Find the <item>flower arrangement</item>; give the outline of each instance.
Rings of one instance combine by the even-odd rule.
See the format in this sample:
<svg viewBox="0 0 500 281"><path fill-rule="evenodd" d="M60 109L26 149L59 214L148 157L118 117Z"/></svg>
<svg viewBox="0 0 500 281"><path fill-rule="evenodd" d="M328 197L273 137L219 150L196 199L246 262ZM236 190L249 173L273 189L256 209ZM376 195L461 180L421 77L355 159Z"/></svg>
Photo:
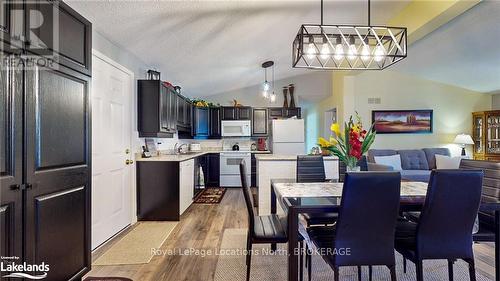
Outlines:
<svg viewBox="0 0 500 281"><path fill-rule="evenodd" d="M357 163L368 150L375 140L376 133L373 129L373 123L367 132L363 127L361 119L357 112L354 121L352 116L350 117L348 122L344 124L344 131L341 132L339 123L332 124L330 129L334 134L330 136L329 141L322 137L319 138L319 145L323 151L328 151L330 155L338 156L341 161L345 163L349 170L353 170L357 167Z"/></svg>

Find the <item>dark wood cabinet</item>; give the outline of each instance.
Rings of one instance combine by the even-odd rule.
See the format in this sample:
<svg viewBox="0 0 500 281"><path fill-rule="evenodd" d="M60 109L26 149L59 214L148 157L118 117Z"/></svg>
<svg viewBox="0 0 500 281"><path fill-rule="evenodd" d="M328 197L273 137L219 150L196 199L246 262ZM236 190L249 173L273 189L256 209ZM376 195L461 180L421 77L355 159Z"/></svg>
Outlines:
<svg viewBox="0 0 500 281"><path fill-rule="evenodd" d="M193 136L194 138L205 139L209 137L210 133L209 126L210 118L209 113L209 109L206 107L194 107L193 122L192 126L193 128Z"/></svg>
<svg viewBox="0 0 500 281"><path fill-rule="evenodd" d="M256 160L255 153L252 153L251 156L251 187L257 187L257 173Z"/></svg>
<svg viewBox="0 0 500 281"><path fill-rule="evenodd" d="M191 105L190 101L186 98L178 94L176 96L175 94L176 103L175 107L176 113L176 128L178 132L191 132Z"/></svg>
<svg viewBox="0 0 500 281"><path fill-rule="evenodd" d="M176 93L171 89L162 84L162 82L158 80L138 80L138 128L140 137L152 137L165 138L172 137L177 128L176 111Z"/></svg>
<svg viewBox="0 0 500 281"><path fill-rule="evenodd" d="M49 274L50 280L69 280L90 269L91 260L90 253L90 171L91 140L90 135L90 77L84 75L59 65L58 69L38 68L34 70L26 71L25 135L26 161L25 168L26 178L25 255L26 261L31 264L47 263L52 265Z"/></svg>
<svg viewBox="0 0 500 281"><path fill-rule="evenodd" d="M91 262L91 223L90 219L91 207L91 160L90 63L88 71L56 64L49 68L34 66L24 69L18 64L14 70L9 67L0 68L0 186L0 251L2 256L16 256L20 258L17 263L39 264L43 262L50 265L47 280L78 280L90 270ZM68 48L73 42L65 42L72 39L64 36L64 31L59 39L63 52L59 54L69 59L73 53ZM78 18L89 27L87 37L91 35L90 24L62 3L54 9L59 13L69 11L73 17ZM90 40L85 40L83 48L90 51ZM59 2L44 2L46 10L50 9L51 3L59 4ZM62 25L69 25L62 14ZM32 50L22 49L23 53L29 52L36 55ZM28 5L36 5L35 1Z"/></svg>
<svg viewBox="0 0 500 281"><path fill-rule="evenodd" d="M221 137L221 108L219 107L209 108L210 114L210 138L212 138L216 139Z"/></svg>
<svg viewBox="0 0 500 281"><path fill-rule="evenodd" d="M266 108L252 108L252 136L260 137L269 135L268 134L268 109Z"/></svg>
<svg viewBox="0 0 500 281"><path fill-rule="evenodd" d="M22 141L23 133L22 129L23 123L23 75L22 70L16 69L8 66L0 68L0 176L0 255L7 257L15 256L22 257L23 205L23 158ZM0 272L0 277L9 274L6 272ZM10 54L4 53L0 53L3 57Z"/></svg>
<svg viewBox="0 0 500 281"><path fill-rule="evenodd" d="M222 115L222 120L250 120L251 118L252 112L252 108L250 107L244 106L241 107L221 107Z"/></svg>
<svg viewBox="0 0 500 281"><path fill-rule="evenodd" d="M206 176L206 187L219 187L220 185L220 154L218 153L210 153L212 154L208 154L208 170L207 168L208 173Z"/></svg>
<svg viewBox="0 0 500 281"><path fill-rule="evenodd" d="M57 62L74 70L90 75L91 71L91 64L92 56L91 51L92 45L91 41L92 27L90 22L76 12L62 1L37 0L35 1L27 1L25 6L26 10L25 16L26 20L26 50L30 53L48 57L53 56L58 56ZM29 26L38 26L37 22L42 22L41 26L30 30ZM56 30L58 36L52 31ZM57 18L54 16L57 12Z"/></svg>
<svg viewBox="0 0 500 281"><path fill-rule="evenodd" d="M271 119L290 118L295 116L300 119L301 117L301 109L300 107L292 108L274 107L270 107L269 109L268 107L269 113L269 118Z"/></svg>

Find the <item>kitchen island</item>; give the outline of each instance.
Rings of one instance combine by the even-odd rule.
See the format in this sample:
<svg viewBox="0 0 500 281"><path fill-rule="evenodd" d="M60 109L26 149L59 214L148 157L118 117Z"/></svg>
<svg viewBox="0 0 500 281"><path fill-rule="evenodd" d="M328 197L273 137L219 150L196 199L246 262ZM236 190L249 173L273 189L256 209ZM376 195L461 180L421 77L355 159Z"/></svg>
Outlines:
<svg viewBox="0 0 500 281"><path fill-rule="evenodd" d="M261 155L256 155L257 176L258 196L258 211L259 215L267 215L271 214L271 179L295 179L296 175L297 155L286 155L264 154ZM330 180L338 180L339 176L339 162L337 157L333 156L324 157L325 171L326 178Z"/></svg>

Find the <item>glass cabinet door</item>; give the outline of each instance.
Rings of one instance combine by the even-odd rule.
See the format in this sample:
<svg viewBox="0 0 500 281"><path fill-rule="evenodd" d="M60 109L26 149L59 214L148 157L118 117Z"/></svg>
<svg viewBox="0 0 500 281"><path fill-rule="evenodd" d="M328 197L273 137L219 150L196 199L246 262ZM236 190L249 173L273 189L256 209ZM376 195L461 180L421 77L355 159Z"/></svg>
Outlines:
<svg viewBox="0 0 500 281"><path fill-rule="evenodd" d="M487 117L487 125L486 129L487 137L487 153L489 153L500 154L500 114L488 114Z"/></svg>
<svg viewBox="0 0 500 281"><path fill-rule="evenodd" d="M483 124L484 126L483 117L481 116L474 116L473 119L473 131L474 149L474 153L484 153L483 148Z"/></svg>

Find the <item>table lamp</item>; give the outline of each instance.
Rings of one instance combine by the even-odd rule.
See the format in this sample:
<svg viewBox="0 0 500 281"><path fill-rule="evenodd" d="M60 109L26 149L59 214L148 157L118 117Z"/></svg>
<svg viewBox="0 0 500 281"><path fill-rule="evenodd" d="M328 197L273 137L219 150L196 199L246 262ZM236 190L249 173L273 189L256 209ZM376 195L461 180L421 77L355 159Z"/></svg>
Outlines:
<svg viewBox="0 0 500 281"><path fill-rule="evenodd" d="M463 156L467 156L466 155L465 149L466 145L470 145L474 144L474 142L471 136L467 134L460 134L456 136L453 143L461 145L462 149L461 155Z"/></svg>

